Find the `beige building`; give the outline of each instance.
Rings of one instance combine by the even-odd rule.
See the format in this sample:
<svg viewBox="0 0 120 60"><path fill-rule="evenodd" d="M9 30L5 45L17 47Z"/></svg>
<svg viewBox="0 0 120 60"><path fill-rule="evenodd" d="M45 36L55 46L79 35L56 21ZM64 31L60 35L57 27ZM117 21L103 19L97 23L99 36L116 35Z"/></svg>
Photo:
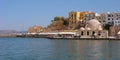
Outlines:
<svg viewBox="0 0 120 60"><path fill-rule="evenodd" d="M69 26L72 26L78 23L79 22L83 22L81 24L85 22L86 21L88 21L95 18L95 13L93 12L88 11L84 12L77 12L73 11L69 13L69 18L68 16L69 22Z"/></svg>
<svg viewBox="0 0 120 60"><path fill-rule="evenodd" d="M92 38L90 37L97 38L107 38L108 36L108 31L106 30L80 30L76 33L79 34L81 38Z"/></svg>
<svg viewBox="0 0 120 60"><path fill-rule="evenodd" d="M88 11L84 12L77 12L73 11L69 13L69 19L71 23L75 23L81 21L94 19L95 17L95 13L93 12Z"/></svg>
<svg viewBox="0 0 120 60"><path fill-rule="evenodd" d="M85 22L90 20L95 19L95 14L97 13L93 12L89 12L91 11L87 12L86 11L84 18Z"/></svg>
<svg viewBox="0 0 120 60"><path fill-rule="evenodd" d="M83 21L84 19L84 12L75 12L73 11L69 13L69 19L71 23L76 23L80 21Z"/></svg>
<svg viewBox="0 0 120 60"><path fill-rule="evenodd" d="M106 22L106 20L105 22L106 18L104 14L98 14L95 16L95 20L96 19L103 25L101 26L105 26Z"/></svg>
<svg viewBox="0 0 120 60"><path fill-rule="evenodd" d="M110 31L109 29L110 33L109 31L110 35L111 36L118 36L118 32L120 31L120 26L114 26L110 27Z"/></svg>
<svg viewBox="0 0 120 60"><path fill-rule="evenodd" d="M98 20L94 19L93 19L89 21L88 21L84 29L84 27L79 28L81 29L79 30L78 30L77 34L81 36L81 38L89 38L93 37L98 38L107 38L108 36L108 31L107 30L103 30L101 24Z"/></svg>

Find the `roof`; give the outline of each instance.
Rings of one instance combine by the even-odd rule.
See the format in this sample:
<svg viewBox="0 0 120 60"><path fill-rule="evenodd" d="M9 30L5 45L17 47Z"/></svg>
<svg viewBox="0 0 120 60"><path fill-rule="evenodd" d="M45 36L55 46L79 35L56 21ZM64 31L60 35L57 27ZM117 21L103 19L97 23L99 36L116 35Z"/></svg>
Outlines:
<svg viewBox="0 0 120 60"><path fill-rule="evenodd" d="M80 30L85 30L85 28L81 27Z"/></svg>
<svg viewBox="0 0 120 60"><path fill-rule="evenodd" d="M102 28L101 24L98 20L94 19L90 20L89 20L86 25L86 27L88 27L92 30L102 30Z"/></svg>

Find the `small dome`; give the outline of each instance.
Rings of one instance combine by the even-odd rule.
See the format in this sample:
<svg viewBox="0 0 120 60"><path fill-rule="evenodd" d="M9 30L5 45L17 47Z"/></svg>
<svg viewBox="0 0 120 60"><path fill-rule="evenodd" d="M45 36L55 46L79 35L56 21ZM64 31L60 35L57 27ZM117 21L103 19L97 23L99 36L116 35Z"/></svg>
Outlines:
<svg viewBox="0 0 120 60"><path fill-rule="evenodd" d="M85 30L85 28L81 27L80 30Z"/></svg>
<svg viewBox="0 0 120 60"><path fill-rule="evenodd" d="M92 30L102 30L102 28L101 24L98 20L94 19L93 19L89 21L88 21L86 25L86 27L92 28L90 29Z"/></svg>
<svg viewBox="0 0 120 60"><path fill-rule="evenodd" d="M91 28L87 27L86 30L91 30Z"/></svg>
<svg viewBox="0 0 120 60"><path fill-rule="evenodd" d="M118 35L120 35L120 31L119 30Z"/></svg>

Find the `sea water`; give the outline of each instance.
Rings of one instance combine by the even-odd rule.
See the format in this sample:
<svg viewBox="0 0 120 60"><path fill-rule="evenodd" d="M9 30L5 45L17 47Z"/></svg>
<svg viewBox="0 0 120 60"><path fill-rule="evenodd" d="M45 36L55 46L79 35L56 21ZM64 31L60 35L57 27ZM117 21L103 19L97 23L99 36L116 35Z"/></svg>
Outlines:
<svg viewBox="0 0 120 60"><path fill-rule="evenodd" d="M120 60L120 41L116 41L112 40L113 41L105 40L54 40L43 38L0 38L0 60Z"/></svg>

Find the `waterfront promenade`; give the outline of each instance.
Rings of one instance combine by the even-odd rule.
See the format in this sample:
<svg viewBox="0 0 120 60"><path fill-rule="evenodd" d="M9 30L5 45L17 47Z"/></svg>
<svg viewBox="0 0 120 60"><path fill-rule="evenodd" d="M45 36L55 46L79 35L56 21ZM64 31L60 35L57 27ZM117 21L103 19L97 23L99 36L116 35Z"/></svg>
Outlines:
<svg viewBox="0 0 120 60"><path fill-rule="evenodd" d="M72 37L55 37L53 36L59 34L54 32L55 33L49 33L51 32L48 33L41 33L37 34L39 33L35 34L26 34L16 35L16 37L27 38L45 38L55 40L64 40L62 39L71 40L120 40L119 38L110 38L112 37L104 38L97 38L93 37L89 38L91 37L88 38L84 36L83 38L81 37L82 38L74 36ZM74 33L68 33L71 34L76 34Z"/></svg>

